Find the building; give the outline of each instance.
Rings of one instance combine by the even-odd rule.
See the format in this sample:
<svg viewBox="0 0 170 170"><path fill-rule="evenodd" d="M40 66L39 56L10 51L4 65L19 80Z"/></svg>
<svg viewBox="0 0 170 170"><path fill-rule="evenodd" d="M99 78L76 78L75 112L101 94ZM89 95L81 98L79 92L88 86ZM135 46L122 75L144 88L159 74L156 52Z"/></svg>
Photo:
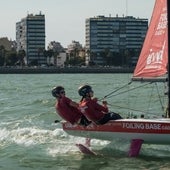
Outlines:
<svg viewBox="0 0 170 170"><path fill-rule="evenodd" d="M40 13L39 15L28 14L26 18L24 18L19 22L16 23L16 35L17 47L17 51L22 50L24 50L26 53L25 61L27 65L41 65L46 64L46 59L44 55L45 45L45 16Z"/></svg>
<svg viewBox="0 0 170 170"><path fill-rule="evenodd" d="M81 51L83 47L82 46L78 41L74 41L74 39L71 43L71 44L68 45L67 49L67 53L69 57L69 59L77 57L79 57L79 51Z"/></svg>
<svg viewBox="0 0 170 170"><path fill-rule="evenodd" d="M65 50L62 45L58 42L54 41L51 41L48 46L47 49L48 49L47 54L50 51L52 50L52 53L50 52L51 57L49 56L47 56L47 62L48 60L47 64L49 65L53 65L59 67L63 67L65 66L66 58L66 54Z"/></svg>
<svg viewBox="0 0 170 170"><path fill-rule="evenodd" d="M117 60L114 56L121 57L122 57L119 61L123 63L124 61L128 59L128 64L133 65L137 64L136 63L148 28L148 19L143 19L135 18L131 16L121 17L117 17L119 16L114 17L96 16L98 17L90 18L86 19L86 52L87 50L86 59L86 63L92 62L98 65L104 65L109 64L107 63L111 61L114 63L112 60ZM123 59L123 55L127 57ZM111 60L110 60L106 60L109 59L109 56ZM127 60L126 63L127 65Z"/></svg>
<svg viewBox="0 0 170 170"><path fill-rule="evenodd" d="M64 67L65 66L66 58L66 53L64 52L60 52L55 61L56 66L59 67Z"/></svg>

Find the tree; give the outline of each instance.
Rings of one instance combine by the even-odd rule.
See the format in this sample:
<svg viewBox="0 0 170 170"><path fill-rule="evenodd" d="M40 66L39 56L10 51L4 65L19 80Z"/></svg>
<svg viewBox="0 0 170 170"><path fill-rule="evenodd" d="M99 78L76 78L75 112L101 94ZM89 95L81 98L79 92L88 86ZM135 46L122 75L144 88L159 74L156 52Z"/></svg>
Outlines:
<svg viewBox="0 0 170 170"><path fill-rule="evenodd" d="M40 65L41 64L40 59L41 56L44 55L44 48L40 47L37 49L38 58L37 62L38 60L38 64L36 65Z"/></svg>
<svg viewBox="0 0 170 170"><path fill-rule="evenodd" d="M5 62L5 55L6 51L4 47L5 46L0 46L0 66L3 66Z"/></svg>
<svg viewBox="0 0 170 170"><path fill-rule="evenodd" d="M17 61L18 61L17 52L14 50L10 50L12 51L7 51L6 55L5 56L5 65L10 66L14 66Z"/></svg>
<svg viewBox="0 0 170 170"><path fill-rule="evenodd" d="M47 59L47 63L48 65L52 63L50 63L52 57L54 54L53 50L51 49L47 49L49 50L44 50L44 55Z"/></svg>
<svg viewBox="0 0 170 170"><path fill-rule="evenodd" d="M17 54L18 60L18 62L20 65L21 66L25 65L25 63L24 59L26 55L26 54L25 50L19 50Z"/></svg>
<svg viewBox="0 0 170 170"><path fill-rule="evenodd" d="M120 55L121 54L117 52L113 52L113 60L114 64L112 65L117 66L121 66L122 64L122 59Z"/></svg>

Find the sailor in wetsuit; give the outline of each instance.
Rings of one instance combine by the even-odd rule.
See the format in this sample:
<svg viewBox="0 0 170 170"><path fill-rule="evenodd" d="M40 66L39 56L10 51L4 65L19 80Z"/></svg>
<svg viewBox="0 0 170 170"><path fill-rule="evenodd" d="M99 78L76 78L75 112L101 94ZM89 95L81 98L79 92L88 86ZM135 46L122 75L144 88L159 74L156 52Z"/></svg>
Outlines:
<svg viewBox="0 0 170 170"><path fill-rule="evenodd" d="M87 85L82 85L84 86L80 86L78 90L79 95L82 96L82 99L79 106L81 111L84 115L86 117L90 120L96 123L97 124L101 124L101 125L106 123L110 120L114 120L121 119L123 118L118 114L113 112L109 112L108 110L107 103L106 101L103 101L103 105L101 105L98 103L96 98L93 99L93 95L94 93L91 86Z"/></svg>
<svg viewBox="0 0 170 170"><path fill-rule="evenodd" d="M73 101L67 97L66 98L64 87L60 86L59 86L52 88L52 94L56 99L56 103L55 105L56 111L60 116L61 117L65 120L71 123L72 124L77 124L86 126L90 124L91 123L81 112L78 108L79 104Z"/></svg>

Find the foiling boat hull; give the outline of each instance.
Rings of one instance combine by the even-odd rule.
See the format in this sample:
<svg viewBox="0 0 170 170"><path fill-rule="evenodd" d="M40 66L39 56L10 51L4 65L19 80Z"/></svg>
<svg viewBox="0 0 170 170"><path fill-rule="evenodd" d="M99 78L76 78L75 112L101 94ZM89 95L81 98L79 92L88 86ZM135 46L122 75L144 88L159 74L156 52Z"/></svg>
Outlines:
<svg viewBox="0 0 170 170"><path fill-rule="evenodd" d="M143 140L143 143L152 144L170 144L170 119L151 119L153 120L145 119L120 119L122 120L109 121L107 124L101 125L90 124L89 126L85 127L78 125L73 125L68 122L63 122L62 124L64 132L65 131L69 134L75 136L85 137L103 140L113 141L116 139L122 139L127 141L131 141L135 139L138 139Z"/></svg>

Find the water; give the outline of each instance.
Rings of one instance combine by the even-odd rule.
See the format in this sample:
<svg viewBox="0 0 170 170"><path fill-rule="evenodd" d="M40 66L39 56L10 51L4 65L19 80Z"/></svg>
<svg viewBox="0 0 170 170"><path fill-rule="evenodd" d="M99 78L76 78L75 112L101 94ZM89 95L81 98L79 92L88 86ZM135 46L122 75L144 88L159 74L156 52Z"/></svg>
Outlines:
<svg viewBox="0 0 170 170"><path fill-rule="evenodd" d="M88 83L93 86L96 95L99 99L119 88L126 84L130 80L131 74L58 74L14 75L6 74L4 75L0 75L0 95L1 93L0 103L0 170L30 170L34 169L39 170L93 170L97 169L106 170L121 169L131 170L140 169L144 170L148 169L152 170L157 169L165 170L170 168L170 146L143 145L139 158L127 158L127 152L129 147L129 143L125 141L116 141L109 143L108 141L92 140L92 148L99 156L88 156L81 154L75 145L78 142L84 142L83 138L70 136L63 131L60 124L52 123L57 119L61 119L56 115L54 107L55 100L51 95L51 90L54 85L64 85L67 95L76 101L80 100L77 91L78 87L82 84ZM155 114L147 114L148 117L157 116L161 109L157 103L159 103L156 97L155 90L150 87L145 87L145 92L138 89L133 93L130 91L126 94L113 96L107 99L111 110L114 110L120 113L124 117L130 114L140 116L141 112L136 108L146 108L145 111L156 110ZM144 98L144 102L138 101L137 96ZM149 104L146 99L150 100L153 99L153 105ZM132 108L137 111L130 110L126 108ZM149 91L152 91L150 98L149 96ZM137 85L132 85L132 87L137 87ZM129 87L124 90L130 90Z"/></svg>

